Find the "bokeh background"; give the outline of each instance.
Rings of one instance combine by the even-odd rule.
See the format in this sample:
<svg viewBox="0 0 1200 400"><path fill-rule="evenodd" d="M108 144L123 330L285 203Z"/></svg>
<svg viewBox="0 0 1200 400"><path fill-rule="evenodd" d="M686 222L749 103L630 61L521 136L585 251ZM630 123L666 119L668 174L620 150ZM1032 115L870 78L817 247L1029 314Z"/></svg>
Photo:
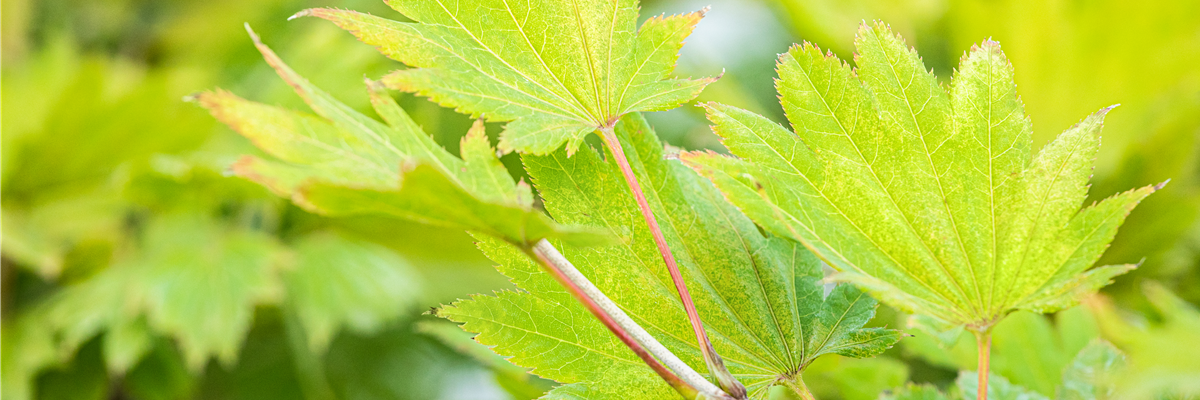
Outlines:
<svg viewBox="0 0 1200 400"><path fill-rule="evenodd" d="M379 218L329 218L308 214L258 186L223 172L240 155L258 150L184 98L193 92L220 87L256 101L306 109L260 58L242 26L247 22L297 71L348 104L368 111L362 77L376 78L400 66L323 20L286 18L307 6L344 7L402 20L378 0L3 0L0 4L0 132L2 136L2 355L0 394L4 399L523 399L536 397L553 383L530 376L474 343L459 329L422 312L469 295L510 287L463 233ZM1200 166L1197 157L1200 124L1200 2L1192 0L1135 2L1119 0L710 0L644 0L641 17L713 8L685 45L678 75L725 75L697 100L726 102L784 121L773 88L775 58L795 42L808 41L852 61L854 33L863 20L883 19L919 50L927 66L945 80L969 46L989 37L1000 42L1015 67L1019 93L1032 120L1036 148L1093 111L1120 102L1107 119L1088 202L1128 188L1172 180L1133 212L1101 263L1143 262L1088 305L1050 318L1019 314L998 328L995 361L1007 378L1051 395L1061 367L1092 336L1121 341L1123 332L1171 323L1161 294L1175 292L1184 306L1200 304ZM822 358L804 377L821 399L870 399L908 380L945 386L974 361L969 341L945 350L918 334L877 359ZM647 117L670 145L721 150L698 108L687 106ZM472 121L420 98L397 93L402 106L452 154ZM904 316L883 308L874 325L904 327ZM503 158L515 176L522 173L516 155Z"/></svg>

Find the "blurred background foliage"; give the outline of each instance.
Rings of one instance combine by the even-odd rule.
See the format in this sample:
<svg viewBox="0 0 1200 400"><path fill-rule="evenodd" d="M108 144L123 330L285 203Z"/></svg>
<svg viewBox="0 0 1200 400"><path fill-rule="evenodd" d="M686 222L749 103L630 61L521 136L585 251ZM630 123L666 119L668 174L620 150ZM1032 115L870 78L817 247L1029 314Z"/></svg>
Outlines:
<svg viewBox="0 0 1200 400"><path fill-rule="evenodd" d="M308 214L256 185L222 173L238 155L257 153L253 146L183 99L190 93L219 86L252 100L303 109L302 104L258 56L241 26L247 22L297 71L352 106L368 110L361 80L401 67L331 25L315 20L285 21L294 11L313 6L344 7L402 19L378 0L2 0L0 92L3 332L0 370L3 399L486 399L535 398L553 383L530 376L480 346L452 324L421 314L430 307L472 294L510 287L463 233L379 218L329 218ZM1101 106L1123 104L1108 120L1091 190L1092 199L1107 197L1119 189L1172 180L1133 212L1101 263L1144 262L1084 306L1049 317L1018 314L996 329L995 370L1009 380L1052 397L1064 366L1092 339L1105 338L1128 352L1138 390L1157 391L1180 382L1200 382L1200 313L1200 179L1197 161L1200 103L1200 2L1187 0L1141 3L1113 0L757 0L645 0L642 17L713 7L685 47L679 75L726 74L698 100L726 102L784 121L773 90L775 57L803 39L852 61L853 37L860 20L884 19L920 51L927 65L945 80L970 45L988 37L998 40L1015 67L1019 92L1033 122L1038 146ZM974 360L974 339L965 336L949 347L918 332L884 357L864 360L828 357L810 367L805 377L820 399L871 399L908 381L946 386ZM722 150L698 109L687 107L647 116L672 146ZM422 99L399 94L401 105L451 153L472 121ZM903 326L905 316L882 309L874 325ZM515 176L522 173L515 154L503 158Z"/></svg>

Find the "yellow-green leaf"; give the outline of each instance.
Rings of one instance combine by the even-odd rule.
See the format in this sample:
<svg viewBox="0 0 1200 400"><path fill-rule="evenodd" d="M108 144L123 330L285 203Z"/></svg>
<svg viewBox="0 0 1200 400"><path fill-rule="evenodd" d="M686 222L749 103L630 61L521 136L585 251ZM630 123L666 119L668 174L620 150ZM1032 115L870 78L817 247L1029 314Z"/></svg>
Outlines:
<svg viewBox="0 0 1200 400"><path fill-rule="evenodd" d="M705 105L715 130L735 157L696 153L683 155L686 162L708 177L751 218L771 232L801 241L840 272L835 279L854 283L900 309L983 331L1014 310L1049 312L1068 307L1134 266L1110 266L1090 270L1134 205L1160 186L1150 186L1126 192L1081 210L1106 108L1088 117L1030 158L1030 124L1016 95L1012 69L996 42L984 42L965 55L947 91L928 70L914 51L884 25L877 23L860 27L855 68L809 44L794 47L779 58L777 90L793 131L747 111L720 104Z"/></svg>
<svg viewBox="0 0 1200 400"><path fill-rule="evenodd" d="M545 154L567 144L570 153L576 151L586 135L602 127L612 127L621 116L631 112L668 110L689 101L716 78L682 79L670 77L683 41L702 17L705 11L650 19L637 28L637 0L516 1L394 0L387 4L415 22L403 23L352 11L332 9L310 9L297 14L328 19L388 56L413 68L395 71L382 80L390 87L427 96L442 105L493 121L510 121L501 136L500 149Z"/></svg>

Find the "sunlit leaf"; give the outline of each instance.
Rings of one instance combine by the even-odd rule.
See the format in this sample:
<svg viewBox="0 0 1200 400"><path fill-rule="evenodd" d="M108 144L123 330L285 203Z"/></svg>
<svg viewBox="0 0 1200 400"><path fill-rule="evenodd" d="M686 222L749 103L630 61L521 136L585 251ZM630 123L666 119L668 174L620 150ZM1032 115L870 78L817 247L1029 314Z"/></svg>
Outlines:
<svg viewBox="0 0 1200 400"><path fill-rule="evenodd" d="M500 149L545 154L566 144L570 153L579 148L585 136L601 127L611 127L624 114L641 111L659 111L674 108L696 96L714 78L698 79L670 78L683 41L703 15L705 11L649 19L638 29L637 0L601 1L430 1L396 0L387 4L415 22L403 23L356 12L336 9L310 9L299 14L329 19L387 55L412 67L394 72L382 80L390 87L427 96L440 104L493 121L510 121L501 136Z"/></svg>
<svg viewBox="0 0 1200 400"><path fill-rule="evenodd" d="M752 219L772 233L801 241L841 273L835 279L856 284L901 309L983 332L1013 310L1048 312L1069 307L1134 265L1106 266L1089 270L1131 209L1159 186L1150 186L1119 194L1081 210L1103 119L1109 108L1087 117L1031 158L1031 127L1016 96L1011 68L996 42L985 42L965 56L947 91L924 66L918 56L884 25L877 23L860 27L856 70L809 44L794 47L779 59L777 88L794 133L760 116L730 106L711 104L706 106L717 133L737 158L698 153L685 154L685 161L710 178Z"/></svg>
<svg viewBox="0 0 1200 400"><path fill-rule="evenodd" d="M667 160L662 144L640 115L630 115L617 124L617 133L657 215L661 215L663 228L715 346L732 373L744 383L754 398L765 398L768 388L782 379L792 379L819 355L834 353L852 357L866 357L880 353L901 338L897 330L862 327L874 315L875 301L851 285L839 285L826 296L820 262L796 242L764 235L702 178L676 160ZM600 398L658 398L676 395L546 273L515 247L493 240L483 240L480 247L522 291L502 291L493 296L478 296L438 309L438 315L463 323L464 329L480 334L475 338L518 365L531 368L536 375L570 384L553 390L550 396ZM559 246L564 255L630 316L690 366L705 365L670 279L615 163L588 147L569 157L565 149L546 156L522 157L551 214L561 222L606 228L619 234L620 246L589 248Z"/></svg>
<svg viewBox="0 0 1200 400"><path fill-rule="evenodd" d="M365 116L332 98L292 71L265 45L256 43L265 58L319 116L310 115L244 100L226 91L207 92L197 96L197 101L219 119L252 141L276 160L245 157L231 168L235 173L259 183L313 211L336 215L376 213L389 215L425 223L486 233L517 243L532 243L547 237L563 238L574 243L598 243L603 241L601 235L558 226L543 214L530 208L532 198L527 185L518 185L501 165L488 144L479 123L464 140L463 159L453 156L422 131L377 83L367 82L373 106L386 123Z"/></svg>

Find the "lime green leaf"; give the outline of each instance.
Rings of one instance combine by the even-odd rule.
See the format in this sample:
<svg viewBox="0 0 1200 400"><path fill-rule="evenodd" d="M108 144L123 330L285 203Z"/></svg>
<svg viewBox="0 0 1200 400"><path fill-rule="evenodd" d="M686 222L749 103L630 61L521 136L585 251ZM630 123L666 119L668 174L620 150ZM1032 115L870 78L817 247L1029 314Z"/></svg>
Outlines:
<svg viewBox="0 0 1200 400"><path fill-rule="evenodd" d="M856 70L809 44L794 47L779 59L779 96L795 133L760 116L727 105L706 104L715 131L737 158L697 153L683 155L686 162L713 180L750 218L774 234L799 240L841 273L834 279L854 283L899 309L982 331L1015 310L1049 312L1069 307L1133 266L1121 265L1088 270L1104 250L1131 209L1160 186L1145 187L1111 197L1080 211L1106 108L1077 124L1030 158L1030 124L1015 93L1012 70L996 42L985 42L965 55L947 92L924 66L919 57L882 23L860 27Z"/></svg>
<svg viewBox="0 0 1200 400"><path fill-rule="evenodd" d="M1125 356L1117 349L1110 344L1101 340L1096 340L1080 351L1062 373L1062 385L1058 387L1056 399L1061 400L1092 400L1115 399L1115 383L1118 377L1117 373L1125 367Z"/></svg>
<svg viewBox="0 0 1200 400"><path fill-rule="evenodd" d="M308 347L320 355L342 326L364 333L373 332L385 323L406 314L420 294L419 279L410 265L389 250L377 245L328 234L316 234L305 238L295 244L296 264L282 275L288 298L287 305L295 312L307 335Z"/></svg>
<svg viewBox="0 0 1200 400"><path fill-rule="evenodd" d="M950 400L950 398L942 393L934 386L926 384L922 385L908 384L907 386L889 393L885 394L880 397L881 400Z"/></svg>
<svg viewBox="0 0 1200 400"><path fill-rule="evenodd" d="M313 16L330 20L388 56L413 68L396 71L382 79L390 87L427 96L442 105L493 121L510 121L501 136L500 149L545 154L566 144L572 154L588 134L602 127L611 127L623 115L631 112L668 110L690 100L716 78L680 79L670 77L683 41L706 11L650 19L637 28L637 0L557 2L514 2L499 0L464 2L394 0L387 4L416 23L402 23L352 11L332 9L309 9L296 16Z"/></svg>
<svg viewBox="0 0 1200 400"><path fill-rule="evenodd" d="M148 241L144 254L134 268L143 268L148 322L157 330L177 338L187 364L194 369L202 367L209 357L213 355L229 365L235 360L242 341L253 320L255 304L277 303L283 293L275 271L281 264L278 244L263 234L236 230L230 231L194 218L166 218L151 226L146 233Z"/></svg>
<svg viewBox="0 0 1200 400"><path fill-rule="evenodd" d="M861 328L874 315L875 301L850 285L841 285L825 296L820 261L796 242L763 235L753 223L723 199L713 186L676 160L669 160L662 144L640 115L629 115L616 125L617 135L656 215L660 216L664 234L678 260L685 279L715 347L735 377L742 381L755 398L765 398L769 387L784 379L791 379L820 355L834 353L863 358L880 353L900 339L899 331ZM535 374L567 384L550 393L552 397L619 396L623 389L651 390L640 397L626 393L626 398L658 398L676 395L549 276L515 247L487 238L479 246L523 292L501 292L494 296L478 296L438 309L438 315L462 323L465 330L479 333L476 339L520 366L531 368ZM588 147L569 157L565 148L545 156L525 155L523 159L550 213L562 222L606 228L620 236L618 246L584 248L556 243L561 252L625 312L690 366L705 365L667 271L663 268L656 247L615 164Z"/></svg>
<svg viewBox="0 0 1200 400"><path fill-rule="evenodd" d="M1097 400L1125 398L1116 394L1118 374L1125 372L1125 356L1111 344L1099 339L1093 341L1072 356L1071 361L1060 368L1061 375L1055 373L1051 391L1056 400ZM1013 399L1032 400L1047 399L1051 397L1012 382L1000 375L994 373L989 375L988 399ZM950 397L940 394L935 388L909 386L896 392L890 399L946 399ZM969 400L977 398L978 376L974 371L962 371L956 382L957 388L961 390L962 400ZM1033 365L1032 369L1037 369L1038 365Z"/></svg>
<svg viewBox="0 0 1200 400"><path fill-rule="evenodd" d="M488 348L475 341L473 335L460 329L456 324L442 320L419 321L415 326L417 332L436 338L445 345L454 349L459 353L472 357L495 373L497 383L516 398L523 399L531 399L540 397L552 387L553 382L532 376L527 369L514 365Z"/></svg>
<svg viewBox="0 0 1200 400"><path fill-rule="evenodd" d="M1030 312L1015 312L992 328L991 371L1008 379L1013 383L1038 392L1047 396L1052 396L1062 381L1063 372L1089 343L1099 337L1099 328L1095 320L1085 308L1073 308L1056 314L1053 319ZM974 370L977 366L977 348L974 335L957 329L957 335L944 347L932 337L921 332L903 342L904 351L933 364L960 370Z"/></svg>
<svg viewBox="0 0 1200 400"><path fill-rule="evenodd" d="M131 318L125 317L113 323L103 337L103 351L109 371L116 374L123 374L136 364L150 351L153 344L154 337L144 318Z"/></svg>
<svg viewBox="0 0 1200 400"><path fill-rule="evenodd" d="M603 236L593 232L561 227L531 207L532 197L526 185L516 183L499 162L484 136L482 124L477 124L464 140L463 158L455 157L438 145L414 123L377 82L367 82L372 104L385 123L360 114L312 85L289 68L251 33L264 57L318 115L310 115L252 102L220 90L197 95L197 101L219 119L252 141L276 160L246 157L231 167L234 173L259 183L312 211L335 215L381 213L430 224L481 232L498 236L515 243L532 243L547 237L561 238L576 244L603 243Z"/></svg>
<svg viewBox="0 0 1200 400"><path fill-rule="evenodd" d="M1142 288L1156 311L1157 323L1149 323L1143 318L1130 319L1131 315L1105 301L1093 301L1088 303L1096 312L1104 336L1123 350L1128 356L1128 368L1120 372L1117 382L1120 394L1126 398L1141 399L1175 396L1181 398L1200 395L1200 368L1195 361L1200 355L1200 310L1179 298L1157 283L1149 282Z"/></svg>
<svg viewBox="0 0 1200 400"><path fill-rule="evenodd" d="M988 377L987 393L986 398L990 400L1049 400L1050 398L1012 383L1000 376L991 373ZM962 392L962 400L976 399L978 394L978 375L974 372L963 371L959 375L956 384Z"/></svg>
<svg viewBox="0 0 1200 400"><path fill-rule="evenodd" d="M38 372L59 362L59 353L54 342L52 327L36 313L26 313L8 320L3 323L0 357L0 383L3 387L0 397L5 400L23 400L32 399L35 393L33 380Z"/></svg>
<svg viewBox="0 0 1200 400"><path fill-rule="evenodd" d="M13 259L15 264L26 268L45 278L56 278L62 271L63 259L67 246L49 238L47 233L36 225L30 224L22 213L6 209L3 212L3 218L0 222L4 234L1 238L5 256Z"/></svg>
<svg viewBox="0 0 1200 400"><path fill-rule="evenodd" d="M888 357L880 357L865 359L855 359L840 357L828 357L815 360L804 372L805 385L817 399L835 397L847 400L877 400L886 390L903 384L908 380L909 374L908 366L896 359Z"/></svg>

